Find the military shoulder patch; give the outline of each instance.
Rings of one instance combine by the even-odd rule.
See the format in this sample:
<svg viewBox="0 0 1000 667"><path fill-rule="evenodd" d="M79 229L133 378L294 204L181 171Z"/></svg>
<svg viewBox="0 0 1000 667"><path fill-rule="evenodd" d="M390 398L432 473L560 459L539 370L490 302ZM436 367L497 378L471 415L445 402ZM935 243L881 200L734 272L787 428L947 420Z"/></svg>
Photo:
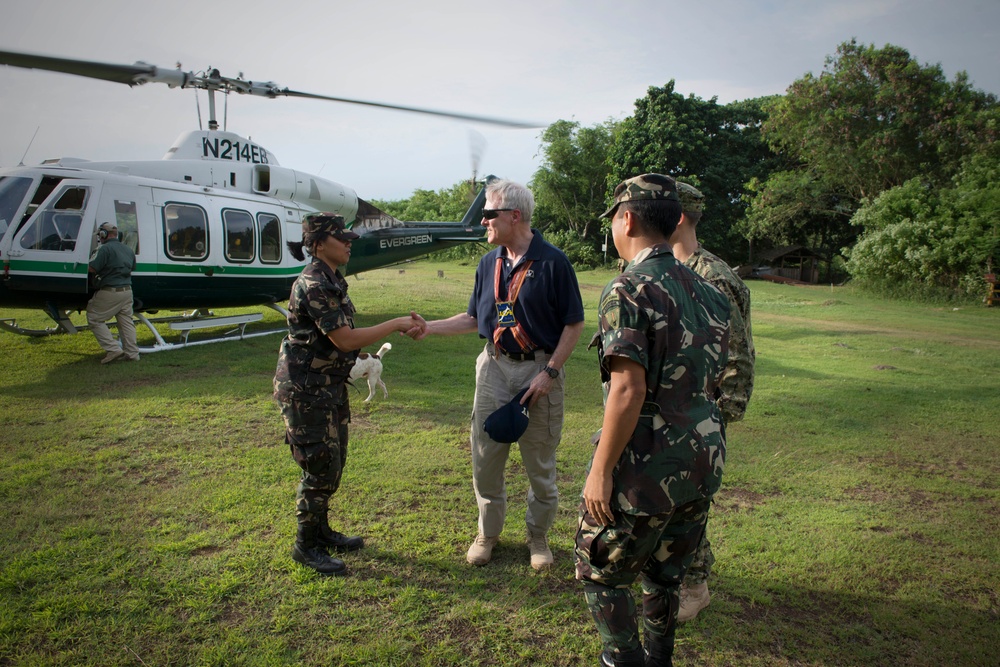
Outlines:
<svg viewBox="0 0 1000 667"><path fill-rule="evenodd" d="M619 299L616 291L610 290L603 298L599 308L600 319L604 320L611 329L617 329L619 321Z"/></svg>

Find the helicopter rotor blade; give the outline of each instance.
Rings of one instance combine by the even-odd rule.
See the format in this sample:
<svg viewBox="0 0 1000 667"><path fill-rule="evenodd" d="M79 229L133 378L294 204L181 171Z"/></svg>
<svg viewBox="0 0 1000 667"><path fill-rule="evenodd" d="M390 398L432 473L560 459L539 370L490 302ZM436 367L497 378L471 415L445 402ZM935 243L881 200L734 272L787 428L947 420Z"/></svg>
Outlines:
<svg viewBox="0 0 1000 667"><path fill-rule="evenodd" d="M438 116L515 128L527 129L544 127L541 124L510 120L493 117L469 114L464 114L452 112L384 103L321 95L291 90L285 88L278 90L274 90L272 96L279 95L293 97L299 97L361 105Z"/></svg>
<svg viewBox="0 0 1000 667"><path fill-rule="evenodd" d="M0 64L30 69L39 69L72 74L135 86L137 77L152 74L156 68L147 64L125 65L113 64L4 51L0 51Z"/></svg>
<svg viewBox="0 0 1000 667"><path fill-rule="evenodd" d="M198 74L177 69L167 69L141 62L130 65L114 64L5 51L0 51L0 64L31 69L39 69L71 74L134 86L150 82L166 83L169 87L195 88L213 91L233 92L273 98L280 96L303 98L354 104L516 128L539 128L545 125L485 116L453 112L316 94L282 88L273 82L258 82L222 76L216 69L210 68L204 73Z"/></svg>
<svg viewBox="0 0 1000 667"><path fill-rule="evenodd" d="M0 64L30 69L39 69L70 74L133 86L151 82L165 83L170 87L190 87L202 80L191 72L184 72L179 69L164 69L141 61L131 65L115 64L4 51L0 51ZM206 84L197 87L208 88Z"/></svg>

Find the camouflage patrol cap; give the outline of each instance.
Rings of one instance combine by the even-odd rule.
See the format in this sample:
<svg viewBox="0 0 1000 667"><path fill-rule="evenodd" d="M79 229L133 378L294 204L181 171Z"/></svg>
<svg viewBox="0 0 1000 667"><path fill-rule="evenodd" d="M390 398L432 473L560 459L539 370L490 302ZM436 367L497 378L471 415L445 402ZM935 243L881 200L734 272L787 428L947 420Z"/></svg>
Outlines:
<svg viewBox="0 0 1000 667"><path fill-rule="evenodd" d="M699 190L688 184L681 181L676 181L676 185L679 198L682 205L682 212L689 213L701 212L703 209L705 197Z"/></svg>
<svg viewBox="0 0 1000 667"><path fill-rule="evenodd" d="M679 201L675 179L668 176L654 173L647 173L624 181L617 186L614 193L614 201L610 208L599 217L604 218L612 216L618 205L623 202L639 200L666 200Z"/></svg>
<svg viewBox="0 0 1000 667"><path fill-rule="evenodd" d="M303 235L308 234L315 234L326 233L341 241L345 241L359 238L358 234L348 229L344 218L340 215L328 212L311 213L302 219L302 229Z"/></svg>

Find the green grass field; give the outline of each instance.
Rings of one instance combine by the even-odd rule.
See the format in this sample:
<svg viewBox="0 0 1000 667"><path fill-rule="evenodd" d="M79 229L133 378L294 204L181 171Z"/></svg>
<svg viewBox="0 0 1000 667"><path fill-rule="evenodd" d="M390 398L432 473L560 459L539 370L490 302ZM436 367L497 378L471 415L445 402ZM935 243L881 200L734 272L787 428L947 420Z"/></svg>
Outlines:
<svg viewBox="0 0 1000 667"><path fill-rule="evenodd" d="M511 512L493 563L474 569L463 558L477 527L467 440L475 357L483 345L474 335L417 341L395 336L385 362L389 399L355 397L349 462L331 512L335 526L366 538L366 549L346 556L350 577L324 579L290 560L297 469L284 444L280 419L270 396L279 335L145 355L139 364L100 365L101 352L91 334L30 339L0 333L3 364L0 376L0 665L595 665L600 643L573 576L572 549L577 504L602 406L594 352L584 348L596 325L595 304L610 271L580 273L589 326L567 368L567 415L559 457L561 503L551 540L557 565L545 574L530 570L523 532L526 480L515 452L508 469ZM710 608L678 631L676 665L995 665L1000 636L1000 309L939 307L874 300L845 288L784 286L751 281L757 362L756 388L745 420L730 427L726 476L708 529L717 555ZM465 310L475 268L427 261L351 278L361 326L416 308L430 320ZM0 311L23 324L45 326L45 317L25 311ZM258 328L282 323L270 312Z"/></svg>

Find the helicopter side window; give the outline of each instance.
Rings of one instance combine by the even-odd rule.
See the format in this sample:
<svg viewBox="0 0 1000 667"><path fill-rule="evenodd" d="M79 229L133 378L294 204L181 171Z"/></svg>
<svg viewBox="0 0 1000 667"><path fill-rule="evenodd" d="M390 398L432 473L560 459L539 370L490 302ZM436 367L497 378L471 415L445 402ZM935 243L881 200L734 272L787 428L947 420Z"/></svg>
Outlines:
<svg viewBox="0 0 1000 667"><path fill-rule="evenodd" d="M136 202L115 200L114 205L116 221L116 225L119 231L118 237L120 242L129 247L135 254L139 255L139 241L138 232L137 209Z"/></svg>
<svg viewBox="0 0 1000 667"><path fill-rule="evenodd" d="M166 238L166 247L168 258L180 260L204 260L207 255L207 218L205 212L199 207L191 205L177 204L169 204L164 207L164 215Z"/></svg>
<svg viewBox="0 0 1000 667"><path fill-rule="evenodd" d="M83 212L89 193L89 188L81 187L73 187L65 190L53 204L41 211L21 237L21 247L25 249L53 251L74 251L81 226Z"/></svg>
<svg viewBox="0 0 1000 667"><path fill-rule="evenodd" d="M252 216L244 210L223 210L223 223L225 238L225 251L227 259L234 262L248 262L254 260L254 229Z"/></svg>
<svg viewBox="0 0 1000 667"><path fill-rule="evenodd" d="M12 225L15 217L32 183L32 179L24 177L0 177L0 236L1 238Z"/></svg>
<svg viewBox="0 0 1000 667"><path fill-rule="evenodd" d="M260 231L260 260L264 263L277 263L281 261L281 228L279 218L270 214L263 213L258 215L258 224Z"/></svg>

